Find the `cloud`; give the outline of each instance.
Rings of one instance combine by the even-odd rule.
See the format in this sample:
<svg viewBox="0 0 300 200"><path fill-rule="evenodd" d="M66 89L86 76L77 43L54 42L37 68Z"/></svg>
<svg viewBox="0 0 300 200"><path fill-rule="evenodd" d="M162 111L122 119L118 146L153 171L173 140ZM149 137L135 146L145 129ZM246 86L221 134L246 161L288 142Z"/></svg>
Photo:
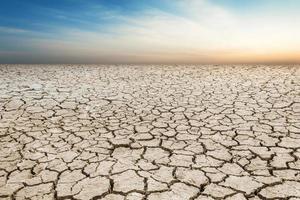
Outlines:
<svg viewBox="0 0 300 200"><path fill-rule="evenodd" d="M275 16L273 12L265 13L252 13L252 15L242 15L212 3L207 0L182 0L176 1L176 5L182 12L175 14L152 8L145 11L139 16L126 16L118 13L114 13L114 17L118 19L121 23L104 27L100 24L89 31L76 28L64 27L57 27L55 39L43 38L34 38L27 41L33 52L37 52L52 57L61 57L63 55L67 58L72 59L76 58L85 62L89 61L98 62L143 62L232 62L236 61L241 62L252 61L256 59L260 61L267 60L277 60L276 56L282 60L287 59L295 59L300 51L300 41L296 35L300 35L300 24L295 20L291 20L289 15L281 16Z"/></svg>
<svg viewBox="0 0 300 200"><path fill-rule="evenodd" d="M32 31L23 29L11 27L6 27L0 26L0 33L6 33L10 34L21 33L29 33Z"/></svg>

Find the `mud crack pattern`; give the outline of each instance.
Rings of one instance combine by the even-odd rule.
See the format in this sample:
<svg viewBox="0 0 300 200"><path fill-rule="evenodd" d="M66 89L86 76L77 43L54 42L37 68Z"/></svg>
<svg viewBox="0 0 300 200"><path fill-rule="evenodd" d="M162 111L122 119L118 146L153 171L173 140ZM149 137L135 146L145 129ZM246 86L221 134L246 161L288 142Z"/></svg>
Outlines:
<svg viewBox="0 0 300 200"><path fill-rule="evenodd" d="M234 199L238 200L279 199L300 200L300 66L256 66L252 65L236 66L98 66L63 65L58 66L0 65L0 199L34 199L38 200L59 199L154 200L175 200Z"/></svg>

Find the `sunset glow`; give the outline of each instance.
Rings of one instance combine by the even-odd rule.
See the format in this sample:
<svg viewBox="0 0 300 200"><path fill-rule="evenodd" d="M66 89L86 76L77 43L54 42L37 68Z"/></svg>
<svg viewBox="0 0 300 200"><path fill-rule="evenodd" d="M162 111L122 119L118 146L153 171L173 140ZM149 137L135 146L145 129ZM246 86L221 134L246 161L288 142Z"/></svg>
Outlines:
<svg viewBox="0 0 300 200"><path fill-rule="evenodd" d="M36 1L38 0L22 1L12 0L2 4L0 11L0 63L7 63L257 63L293 63L300 62L300 25L299 0L255 0L251 1L233 0L186 0L122 1L114 1L94 0L90 1L74 0Z"/></svg>

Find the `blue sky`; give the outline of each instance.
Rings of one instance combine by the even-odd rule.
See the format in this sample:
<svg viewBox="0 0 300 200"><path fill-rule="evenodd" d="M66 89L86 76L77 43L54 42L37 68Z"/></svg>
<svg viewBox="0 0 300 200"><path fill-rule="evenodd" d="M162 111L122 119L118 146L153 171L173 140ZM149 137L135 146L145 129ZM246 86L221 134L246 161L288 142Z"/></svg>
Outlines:
<svg viewBox="0 0 300 200"><path fill-rule="evenodd" d="M172 5L171 1L157 0L152 1L142 0L91 0L87 1L81 0L30 0L25 1L17 0L9 0L2 2L0 9L0 23L2 27L35 31L46 33L51 32L62 27L67 28L67 27L93 31L101 28L105 29L106 26L118 26L123 21L116 16L138 17L148 10L155 9L159 9L170 13L179 11Z"/></svg>
<svg viewBox="0 0 300 200"><path fill-rule="evenodd" d="M300 26L299 17L300 1L296 0L195 0L44 0L2 0L0 8L0 63L144 63L191 63L240 62L297 62L300 54Z"/></svg>

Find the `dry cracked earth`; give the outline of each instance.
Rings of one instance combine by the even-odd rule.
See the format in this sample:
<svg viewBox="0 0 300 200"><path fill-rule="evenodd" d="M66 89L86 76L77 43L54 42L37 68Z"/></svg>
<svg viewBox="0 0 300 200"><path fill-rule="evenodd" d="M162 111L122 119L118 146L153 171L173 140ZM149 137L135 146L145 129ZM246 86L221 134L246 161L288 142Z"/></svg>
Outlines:
<svg viewBox="0 0 300 200"><path fill-rule="evenodd" d="M285 199L295 200L300 198L300 66L263 66L259 65L227 66L139 66L53 65L0 65L0 199L29 199L42 200L59 199L152 200L193 200L228 199L232 200Z"/></svg>

